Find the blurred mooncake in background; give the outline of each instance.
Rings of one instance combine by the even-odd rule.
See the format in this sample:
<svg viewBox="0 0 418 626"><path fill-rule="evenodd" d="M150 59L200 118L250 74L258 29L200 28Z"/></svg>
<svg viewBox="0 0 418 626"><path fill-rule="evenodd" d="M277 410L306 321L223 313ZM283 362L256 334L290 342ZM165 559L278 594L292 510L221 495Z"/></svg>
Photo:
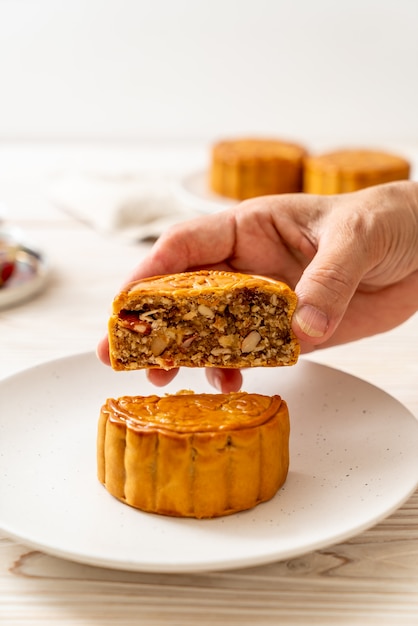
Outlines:
<svg viewBox="0 0 418 626"><path fill-rule="evenodd" d="M275 139L247 138L218 141L212 147L209 178L210 189L220 195L238 200L242 200L264 195L301 192L303 183L303 166L307 151L303 146Z"/></svg>
<svg viewBox="0 0 418 626"><path fill-rule="evenodd" d="M386 152L366 149L345 149L305 157L303 192L317 194L335 194L349 192L380 184L401 180L408 179L410 175L410 163L403 157Z"/></svg>

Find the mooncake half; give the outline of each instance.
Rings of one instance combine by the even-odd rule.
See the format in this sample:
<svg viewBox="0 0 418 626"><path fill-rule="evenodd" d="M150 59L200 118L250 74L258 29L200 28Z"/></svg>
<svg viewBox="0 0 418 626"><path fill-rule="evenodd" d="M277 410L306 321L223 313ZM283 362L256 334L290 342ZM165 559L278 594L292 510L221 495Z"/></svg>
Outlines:
<svg viewBox="0 0 418 626"><path fill-rule="evenodd" d="M302 188L304 158L307 153L304 147L297 144L275 139L251 138L238 138L219 141L212 147L210 169L210 178L209 183L212 190L223 196L239 200L271 194L300 192Z"/></svg>
<svg viewBox="0 0 418 626"><path fill-rule="evenodd" d="M189 391L174 395L160 396L127 396L116 399L108 399L101 409L98 431L97 448L98 479L113 496L127 504L147 512L180 517L213 518L249 509L273 497L286 480L289 464L289 417L287 405L279 396L267 396L242 392L226 394L194 394Z"/></svg>
<svg viewBox="0 0 418 626"><path fill-rule="evenodd" d="M132 283L115 298L109 324L109 350L111 365L116 370L130 370L143 368L212 367L242 368L256 366L287 366L296 363L299 353L299 343L291 328L292 316L296 306L297 298L293 291L284 283L263 277L230 272L203 270L155 277Z"/></svg>
<svg viewBox="0 0 418 626"><path fill-rule="evenodd" d="M307 157L305 161L304 176L304 192L318 194L336 194L355 191L371 186L410 178L410 162L402 157L397 155L380 151L360 149L345 149L341 150Z"/></svg>

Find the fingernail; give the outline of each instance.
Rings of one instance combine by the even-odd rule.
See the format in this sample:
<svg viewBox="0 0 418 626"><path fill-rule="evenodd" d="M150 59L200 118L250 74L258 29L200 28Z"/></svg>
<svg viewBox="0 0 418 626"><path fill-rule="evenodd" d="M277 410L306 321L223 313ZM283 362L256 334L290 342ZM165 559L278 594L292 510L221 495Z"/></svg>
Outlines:
<svg viewBox="0 0 418 626"><path fill-rule="evenodd" d="M316 338L322 337L326 333L328 326L328 319L325 313L310 305L302 305L295 313L295 320L305 334L311 337Z"/></svg>

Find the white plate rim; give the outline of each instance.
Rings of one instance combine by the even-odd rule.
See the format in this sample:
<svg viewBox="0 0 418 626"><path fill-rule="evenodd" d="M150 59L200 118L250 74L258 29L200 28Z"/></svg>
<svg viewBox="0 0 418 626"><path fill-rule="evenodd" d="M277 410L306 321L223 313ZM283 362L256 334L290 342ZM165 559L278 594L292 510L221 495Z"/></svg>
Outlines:
<svg viewBox="0 0 418 626"><path fill-rule="evenodd" d="M188 207L205 214L215 213L236 205L240 202L216 193L209 188L208 179L209 171L202 169L189 172L181 177L174 185L174 192L180 202Z"/></svg>

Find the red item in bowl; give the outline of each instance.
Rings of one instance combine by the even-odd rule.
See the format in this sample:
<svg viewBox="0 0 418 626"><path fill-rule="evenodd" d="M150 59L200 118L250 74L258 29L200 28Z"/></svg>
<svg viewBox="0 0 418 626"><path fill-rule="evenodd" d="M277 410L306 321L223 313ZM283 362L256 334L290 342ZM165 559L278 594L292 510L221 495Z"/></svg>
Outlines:
<svg viewBox="0 0 418 626"><path fill-rule="evenodd" d="M15 268L15 262L13 261L0 261L0 287L2 287L9 279L13 273Z"/></svg>
<svg viewBox="0 0 418 626"><path fill-rule="evenodd" d="M0 237L0 288L4 286L10 278L15 270L16 263L16 259L17 247L15 243L7 240Z"/></svg>

